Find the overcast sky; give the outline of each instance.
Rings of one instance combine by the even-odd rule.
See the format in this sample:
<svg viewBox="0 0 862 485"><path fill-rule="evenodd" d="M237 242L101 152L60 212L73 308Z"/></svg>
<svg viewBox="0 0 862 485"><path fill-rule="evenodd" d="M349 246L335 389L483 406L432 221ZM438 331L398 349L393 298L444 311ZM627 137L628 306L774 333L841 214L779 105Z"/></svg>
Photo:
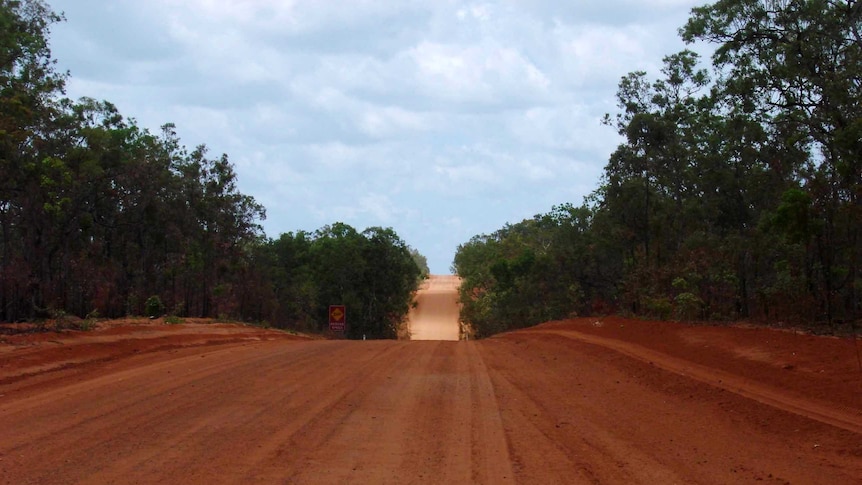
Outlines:
<svg viewBox="0 0 862 485"><path fill-rule="evenodd" d="M52 51L61 69L71 71L67 96L105 99L117 105L121 113L156 133L165 122L174 122L183 143L191 148L205 142L213 158L226 152L236 168L240 190L267 207L265 229L269 237L296 230L314 230L339 220L361 230L371 226L393 227L406 242L428 257L432 273L448 273L457 246L472 237L550 210L555 203L579 203L598 186L603 167L620 140L613 129L599 124L603 113L616 113L615 94L620 77L636 69L658 74L663 57L686 47L676 34L693 7L705 2L688 0L503 0L492 2L443 0L47 0L54 9L65 13L67 21L52 28Z"/></svg>

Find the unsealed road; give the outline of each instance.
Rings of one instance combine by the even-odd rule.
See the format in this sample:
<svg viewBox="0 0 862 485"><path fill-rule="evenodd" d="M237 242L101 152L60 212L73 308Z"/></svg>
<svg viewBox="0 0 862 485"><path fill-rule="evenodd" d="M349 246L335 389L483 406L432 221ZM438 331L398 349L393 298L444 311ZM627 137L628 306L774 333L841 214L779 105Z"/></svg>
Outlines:
<svg viewBox="0 0 862 485"><path fill-rule="evenodd" d="M831 366L824 373L815 354L787 369L785 363L769 364L767 358L781 359L787 344L805 356L804 341L780 333L763 345L761 334L737 336L741 330L731 329L724 340L708 334L710 345L703 345L701 329L667 325L642 329L645 336L664 332L650 350L628 341L626 352L582 339L637 340L636 322L580 321L475 342L321 341L254 341L147 351L77 367L0 379L0 483L207 483L538 483L806 483L855 484L862 478L862 435L853 428L862 425L862 416L852 386L861 383L851 369ZM686 341L675 347L697 350L699 375L692 377L652 359L666 355L660 345ZM729 373L744 374L749 387L772 392L769 405L741 394L720 380ZM0 352L0 367L8 376L15 363L10 355L38 356L40 347ZM804 403L833 410L834 424L806 415ZM728 357L720 343L743 349L758 358ZM44 351L75 353L73 341L61 345L43 343ZM835 339L825 341L829 354L851 359ZM808 388L798 386L819 386L818 396L800 397ZM738 337L761 346L739 347ZM709 364L711 358L725 359L720 367ZM844 393L829 394L845 385L852 388Z"/></svg>
<svg viewBox="0 0 862 485"><path fill-rule="evenodd" d="M459 340L460 333L458 297L458 288L460 284L460 278L453 275L431 275L422 285L416 295L413 307L409 316L409 327L411 340Z"/></svg>

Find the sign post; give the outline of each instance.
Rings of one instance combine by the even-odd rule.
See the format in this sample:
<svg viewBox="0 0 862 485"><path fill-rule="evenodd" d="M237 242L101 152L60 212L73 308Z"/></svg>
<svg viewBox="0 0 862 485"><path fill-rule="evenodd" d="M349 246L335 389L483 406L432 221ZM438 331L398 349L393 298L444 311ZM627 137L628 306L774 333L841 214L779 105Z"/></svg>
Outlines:
<svg viewBox="0 0 862 485"><path fill-rule="evenodd" d="M329 327L330 331L343 333L346 328L346 309L345 305L330 305L329 310Z"/></svg>

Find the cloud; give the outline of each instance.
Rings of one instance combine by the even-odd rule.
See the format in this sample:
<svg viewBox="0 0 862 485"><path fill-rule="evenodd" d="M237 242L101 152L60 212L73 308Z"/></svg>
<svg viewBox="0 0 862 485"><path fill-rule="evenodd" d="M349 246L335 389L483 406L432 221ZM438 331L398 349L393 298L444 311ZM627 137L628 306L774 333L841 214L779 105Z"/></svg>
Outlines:
<svg viewBox="0 0 862 485"><path fill-rule="evenodd" d="M408 55L415 66L413 73L417 91L427 96L448 102L502 106L515 101L544 98L550 85L550 81L545 74L516 49L491 43L469 46L452 45L424 42L410 50Z"/></svg>
<svg viewBox="0 0 862 485"><path fill-rule="evenodd" d="M619 140L614 130L598 123L603 113L615 111L615 85L627 72L643 69L657 75L662 57L684 47L675 34L696 1L680 0L565 2L546 0L447 1L329 0L166 0L136 1L53 0L54 8L65 11L68 22L53 27L52 47L61 69L70 69L69 95L108 99L151 131L166 122L176 122L181 139L190 147L205 142L214 154L227 153L236 166L240 189L268 207L267 234L313 229L340 219L360 229L373 225L392 226L407 242L427 255L433 271L447 272L456 246L472 236L544 211L561 202L577 203L597 186L605 162Z"/></svg>
<svg viewBox="0 0 862 485"><path fill-rule="evenodd" d="M368 193L360 196L350 204L328 204L318 209L320 217L327 220L355 220L360 218L368 221L367 226L374 226L389 227L400 219L414 217L417 211L397 205L388 195L377 193Z"/></svg>

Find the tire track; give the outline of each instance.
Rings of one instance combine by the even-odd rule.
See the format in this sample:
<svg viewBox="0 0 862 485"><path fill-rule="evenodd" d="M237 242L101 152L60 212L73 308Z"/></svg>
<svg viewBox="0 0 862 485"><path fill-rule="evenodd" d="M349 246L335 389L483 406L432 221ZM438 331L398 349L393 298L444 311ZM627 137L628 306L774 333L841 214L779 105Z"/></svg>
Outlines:
<svg viewBox="0 0 862 485"><path fill-rule="evenodd" d="M718 377L730 388L737 384L712 370L638 346L569 331L537 329L476 342L322 341L278 341L165 351L94 365L90 373L62 382L15 385L0 388L0 484L119 483L184 483L193 484L248 483L537 483L737 483L746 482L857 483L862 471L858 434L787 413L714 385Z"/></svg>
<svg viewBox="0 0 862 485"><path fill-rule="evenodd" d="M530 330L523 333L555 335L606 348L657 367L734 393L770 406L852 432L862 435L862 416L858 412L847 412L809 398L802 398L728 372L694 363L627 342L580 333L572 330Z"/></svg>

